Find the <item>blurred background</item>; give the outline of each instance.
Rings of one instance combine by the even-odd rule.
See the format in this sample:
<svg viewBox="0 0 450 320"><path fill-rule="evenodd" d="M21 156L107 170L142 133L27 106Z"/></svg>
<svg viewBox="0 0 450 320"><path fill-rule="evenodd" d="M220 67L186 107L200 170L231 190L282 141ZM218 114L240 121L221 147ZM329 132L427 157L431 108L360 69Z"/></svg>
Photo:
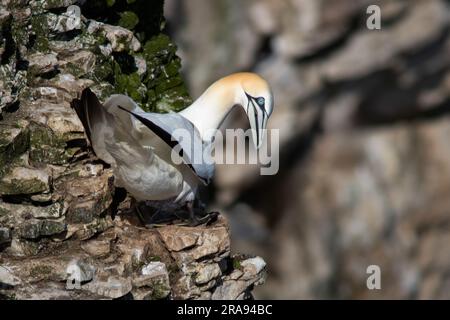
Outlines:
<svg viewBox="0 0 450 320"><path fill-rule="evenodd" d="M275 97L275 109L268 127L280 129L280 172L274 176L260 176L257 168L242 166L219 166L211 203L230 218L235 251L261 255L268 263L269 273L267 284L256 289L256 298L421 298L450 298L450 62L449 1L441 0L215 0L165 0L166 30L178 44L185 78L194 99L215 80L232 72L247 70L261 73L272 85ZM368 290L366 268L373 264L381 267L381 290ZM365 12L372 3L381 7L381 30L368 30L366 22L370 15ZM231 125L247 127L246 118L236 110Z"/></svg>

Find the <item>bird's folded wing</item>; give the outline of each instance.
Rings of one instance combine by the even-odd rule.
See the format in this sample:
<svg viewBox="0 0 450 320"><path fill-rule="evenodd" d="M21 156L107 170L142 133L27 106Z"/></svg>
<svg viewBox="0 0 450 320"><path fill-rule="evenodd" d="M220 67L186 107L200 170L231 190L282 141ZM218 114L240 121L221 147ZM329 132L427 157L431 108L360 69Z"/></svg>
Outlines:
<svg viewBox="0 0 450 320"><path fill-rule="evenodd" d="M144 146L139 139L139 130L135 129L135 121L130 115L115 107L116 102L122 103L131 109L138 108L130 98L122 95L116 95L111 98L102 106L94 93L89 89L84 89L80 99L73 100L72 105L82 122L89 140L96 154L99 158L112 165L116 176L116 184L124 187L136 197L140 199L147 199L149 195L153 195L156 199L163 199L177 196L182 186L182 178L181 173L156 155L152 149Z"/></svg>
<svg viewBox="0 0 450 320"><path fill-rule="evenodd" d="M157 114L159 113L148 113L139 108L132 110L128 108L118 105L119 108L128 112L154 133L174 150L181 157L183 161L199 178L203 183L208 184L214 173L214 166L210 161L206 162L204 158L205 148L206 146L210 152L210 145L205 146L196 127L190 121L179 114L175 113Z"/></svg>
<svg viewBox="0 0 450 320"><path fill-rule="evenodd" d="M110 141L114 139L114 128L111 126L114 122L113 116L106 111L101 104L94 93L89 89L84 89L80 99L74 99L71 104L73 109L75 110L84 127L88 140L97 156L104 161L112 165L116 162L106 148L105 141Z"/></svg>

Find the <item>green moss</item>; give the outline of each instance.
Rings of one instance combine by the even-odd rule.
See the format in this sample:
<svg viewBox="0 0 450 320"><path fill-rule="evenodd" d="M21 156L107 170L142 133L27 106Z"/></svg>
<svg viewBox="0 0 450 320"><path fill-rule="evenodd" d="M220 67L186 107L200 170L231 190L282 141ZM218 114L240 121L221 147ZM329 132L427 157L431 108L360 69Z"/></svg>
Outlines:
<svg viewBox="0 0 450 320"><path fill-rule="evenodd" d="M66 164L74 154L70 150L66 149L66 141L75 138L67 135L58 136L49 128L41 124L33 123L30 127L30 160L37 163Z"/></svg>
<svg viewBox="0 0 450 320"><path fill-rule="evenodd" d="M35 179L11 179L11 181L3 181L5 180L0 181L0 195L10 195L27 194L31 194L43 192L48 191L48 184L38 179L34 178Z"/></svg>
<svg viewBox="0 0 450 320"><path fill-rule="evenodd" d="M161 258L162 257L156 256L151 256L148 258L148 262L158 262L162 261Z"/></svg>
<svg viewBox="0 0 450 320"><path fill-rule="evenodd" d="M180 269L175 263L173 263L167 266L167 270L169 274L169 276L173 276L172 275L177 273L181 270Z"/></svg>
<svg viewBox="0 0 450 320"><path fill-rule="evenodd" d="M145 43L143 51L146 58L150 60L155 57L165 55L168 53L173 54L175 53L176 49L175 45L171 42L168 36L163 34L157 36L152 38Z"/></svg>
<svg viewBox="0 0 450 320"><path fill-rule="evenodd" d="M161 112L166 112L170 110L179 111L188 105L192 102L185 86L179 72L181 65L180 60L176 55L176 47L166 35L160 34L146 42L143 48L143 55L147 64L147 73L143 80L148 90L147 93L148 98L146 104L142 107L149 110Z"/></svg>
<svg viewBox="0 0 450 320"><path fill-rule="evenodd" d="M113 75L114 71L111 63L104 63L100 64L97 64L94 68L87 76L87 77L99 82L104 81Z"/></svg>
<svg viewBox="0 0 450 320"><path fill-rule="evenodd" d="M49 52L49 36L48 38L49 33L47 19L45 15L39 14L41 15L36 15L32 17L31 22L32 29L36 36L35 43L33 49L40 52L45 53Z"/></svg>
<svg viewBox="0 0 450 320"><path fill-rule="evenodd" d="M157 94L162 94L176 87L179 87L183 82L180 76L176 76L174 77L169 77L163 80L156 85L155 90Z"/></svg>
<svg viewBox="0 0 450 320"><path fill-rule="evenodd" d="M116 81L116 89L120 92L125 94L131 97L136 102L141 104L145 102L146 98L146 88L141 82L140 77L137 73L133 73L129 75L117 72L115 77Z"/></svg>
<svg viewBox="0 0 450 320"><path fill-rule="evenodd" d="M119 25L127 29L132 30L134 29L139 22L139 19L137 15L133 12L129 11L125 11L125 12L120 13L120 16Z"/></svg>
<svg viewBox="0 0 450 320"><path fill-rule="evenodd" d="M35 239L39 238L42 222L43 221L39 221L34 220L23 223L19 226L18 231L21 238L28 239Z"/></svg>
<svg viewBox="0 0 450 320"><path fill-rule="evenodd" d="M48 220L44 220L41 226L40 235L45 236L49 236L58 234L63 232L67 230L67 226L64 222L58 221Z"/></svg>
<svg viewBox="0 0 450 320"><path fill-rule="evenodd" d="M153 284L152 289L151 297L153 300L157 300L165 298L170 293L170 289L165 282L161 280L162 281L157 281Z"/></svg>
<svg viewBox="0 0 450 320"><path fill-rule="evenodd" d="M241 269L241 261L239 259L235 258L233 258L232 265L233 265L233 269Z"/></svg>
<svg viewBox="0 0 450 320"><path fill-rule="evenodd" d="M82 207L79 207L75 208L71 208L67 214L67 218L70 223L83 223L85 224L90 223L94 221L95 215L92 208L86 207L88 208ZM86 226L86 228L91 229L92 229L94 234L96 231L96 227L97 226L94 225L90 226Z"/></svg>
<svg viewBox="0 0 450 320"><path fill-rule="evenodd" d="M84 75L85 73L85 71L79 64L70 62L64 66L64 71L73 75L77 78L78 78Z"/></svg>

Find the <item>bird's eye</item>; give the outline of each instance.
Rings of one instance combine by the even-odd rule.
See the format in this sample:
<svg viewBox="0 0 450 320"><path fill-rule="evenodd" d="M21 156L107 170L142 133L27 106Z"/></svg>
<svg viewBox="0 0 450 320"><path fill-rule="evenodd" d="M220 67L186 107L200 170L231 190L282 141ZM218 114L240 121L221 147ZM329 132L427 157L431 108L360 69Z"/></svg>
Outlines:
<svg viewBox="0 0 450 320"><path fill-rule="evenodd" d="M265 99L262 97L258 97L260 98L256 98L256 101L259 106L263 107L265 102Z"/></svg>

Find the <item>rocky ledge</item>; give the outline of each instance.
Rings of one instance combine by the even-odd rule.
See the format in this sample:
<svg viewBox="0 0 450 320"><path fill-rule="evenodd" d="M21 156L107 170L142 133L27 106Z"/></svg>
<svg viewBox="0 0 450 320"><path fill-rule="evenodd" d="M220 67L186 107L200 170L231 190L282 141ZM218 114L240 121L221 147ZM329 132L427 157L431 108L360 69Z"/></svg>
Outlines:
<svg viewBox="0 0 450 320"><path fill-rule="evenodd" d="M245 299L251 297L251 288L264 282L265 262L258 257L231 256L230 251L230 237L228 224L222 216L210 226L189 227L169 225L153 229L142 228L134 225L131 213L119 216L113 221L109 219L109 225L104 232L88 239L83 239L82 230L77 230L80 234L73 233L66 230L53 237L44 236L53 233L52 228L58 229L58 223L49 226L42 222L38 228L33 224L23 233L27 236L38 234L48 241L30 242L29 246L40 246L40 253L31 257L21 255L23 243L17 240L0 255L0 293L2 298L13 299L115 299L119 298L142 299Z"/></svg>

